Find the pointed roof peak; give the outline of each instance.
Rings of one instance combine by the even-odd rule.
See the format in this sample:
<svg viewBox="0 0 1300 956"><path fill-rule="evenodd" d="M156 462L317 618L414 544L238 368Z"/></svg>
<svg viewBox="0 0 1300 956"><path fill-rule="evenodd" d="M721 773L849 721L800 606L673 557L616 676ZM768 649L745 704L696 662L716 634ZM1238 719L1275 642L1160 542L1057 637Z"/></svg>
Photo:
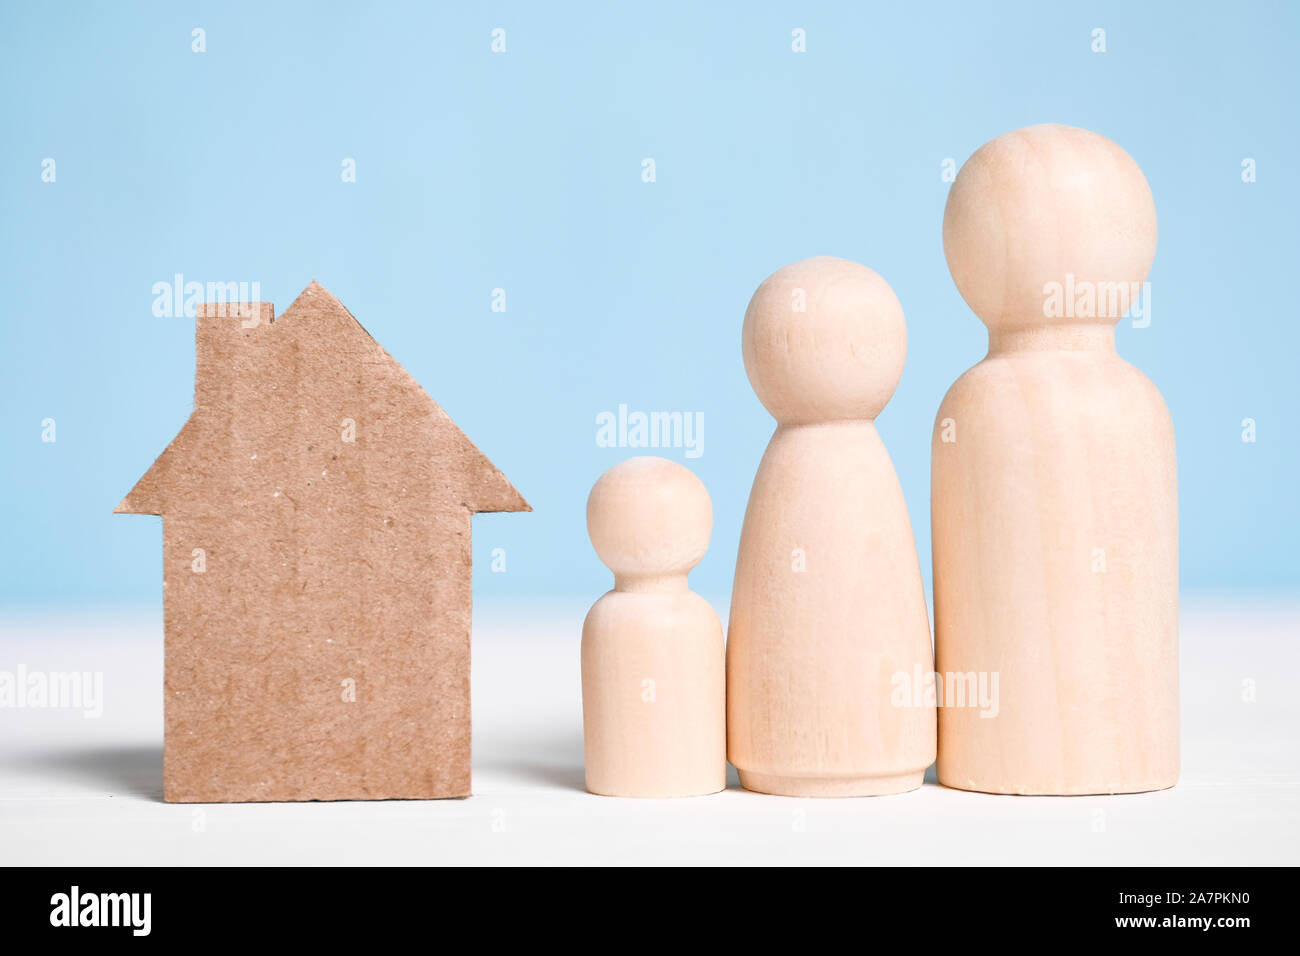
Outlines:
<svg viewBox="0 0 1300 956"><path fill-rule="evenodd" d="M332 313L340 317L345 317L356 324L356 319L341 301L318 282L313 279L286 310L281 314L281 321L292 319L301 312Z"/></svg>
<svg viewBox="0 0 1300 956"><path fill-rule="evenodd" d="M309 301L323 299L337 303L339 300L334 296L317 281L313 279L303 291L299 295L289 307L292 308L305 300Z"/></svg>

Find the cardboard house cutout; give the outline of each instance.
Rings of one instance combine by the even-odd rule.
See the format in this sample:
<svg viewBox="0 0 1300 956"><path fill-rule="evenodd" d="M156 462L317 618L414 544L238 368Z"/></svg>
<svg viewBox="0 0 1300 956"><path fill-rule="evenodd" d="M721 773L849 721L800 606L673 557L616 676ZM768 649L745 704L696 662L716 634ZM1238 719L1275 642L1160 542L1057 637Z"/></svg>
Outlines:
<svg viewBox="0 0 1300 956"><path fill-rule="evenodd" d="M206 305L197 313L195 410L179 433L115 511L163 516L165 655L164 799L177 802L268 801L459 797L470 794L471 517L478 512L531 511L517 490L336 298L314 281L277 321L272 304Z"/></svg>

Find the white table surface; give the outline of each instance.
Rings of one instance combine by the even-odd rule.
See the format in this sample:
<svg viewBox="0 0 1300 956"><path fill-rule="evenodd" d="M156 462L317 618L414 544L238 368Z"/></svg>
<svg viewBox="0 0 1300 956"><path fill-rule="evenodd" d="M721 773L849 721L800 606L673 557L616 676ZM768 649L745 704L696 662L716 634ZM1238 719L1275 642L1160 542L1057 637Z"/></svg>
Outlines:
<svg viewBox="0 0 1300 956"><path fill-rule="evenodd" d="M578 648L585 603L476 607L473 678L474 796L466 800L280 804L170 805L161 801L162 719L162 638L160 609L90 613L6 612L0 616L0 671L103 671L105 709L97 720L69 710L0 708L0 863L7 864L796 864L1300 864L1300 686L1300 598L1240 595L1221 598L1185 595L1182 611L1182 778L1173 790L1139 795L1052 798L979 795L938 787L932 769L920 791L890 797L807 801L738 790L733 769L726 793L694 799L647 801L595 797L584 792ZM1254 702L1246 700L1246 681L1254 681Z"/></svg>

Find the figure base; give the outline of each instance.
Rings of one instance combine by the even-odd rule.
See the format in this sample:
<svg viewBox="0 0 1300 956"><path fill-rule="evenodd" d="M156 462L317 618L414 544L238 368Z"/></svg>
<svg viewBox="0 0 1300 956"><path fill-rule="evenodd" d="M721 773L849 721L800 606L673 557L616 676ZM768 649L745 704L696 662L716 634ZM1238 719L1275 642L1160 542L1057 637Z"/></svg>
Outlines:
<svg viewBox="0 0 1300 956"><path fill-rule="evenodd" d="M902 774L879 776L790 776L739 771L740 784L746 789L767 794L801 797L849 797L885 795L906 792L921 787L924 776L924 769Z"/></svg>
<svg viewBox="0 0 1300 956"><path fill-rule="evenodd" d="M1005 779L999 782L958 777L940 772L937 781L946 788L999 795L1024 796L1093 796L1153 792L1172 788L1177 782L1177 776L1170 778L1154 778L1106 783L1094 782L1084 782L1068 785L1057 782Z"/></svg>

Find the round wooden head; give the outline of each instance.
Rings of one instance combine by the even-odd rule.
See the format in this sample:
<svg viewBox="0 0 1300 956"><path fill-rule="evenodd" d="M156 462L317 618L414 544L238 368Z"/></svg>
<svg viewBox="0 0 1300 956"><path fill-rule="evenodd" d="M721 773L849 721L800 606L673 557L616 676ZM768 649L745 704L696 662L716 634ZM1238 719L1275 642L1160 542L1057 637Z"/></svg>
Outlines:
<svg viewBox="0 0 1300 956"><path fill-rule="evenodd" d="M1059 125L1038 125L1007 133L980 147L962 167L950 191L944 216L943 243L950 272L963 299L990 329L1017 329L1065 323L1114 324L1123 316L1146 277L1154 256L1157 234L1155 209L1149 186L1136 162L1113 141L1087 130Z"/></svg>
<svg viewBox="0 0 1300 956"><path fill-rule="evenodd" d="M587 503L587 523L590 539L601 561L620 578L652 577L687 573L707 552L713 518L710 498L702 481L686 467L659 457L635 457L610 468L594 484Z"/></svg>
<svg viewBox="0 0 1300 956"><path fill-rule="evenodd" d="M875 271L857 263L833 257L815 257L786 266L769 276L754 293L746 313L742 335L743 358L748 377L760 401L781 424L791 425L850 419L874 419L892 396L900 379L906 355L906 328L901 305L889 285Z"/></svg>

